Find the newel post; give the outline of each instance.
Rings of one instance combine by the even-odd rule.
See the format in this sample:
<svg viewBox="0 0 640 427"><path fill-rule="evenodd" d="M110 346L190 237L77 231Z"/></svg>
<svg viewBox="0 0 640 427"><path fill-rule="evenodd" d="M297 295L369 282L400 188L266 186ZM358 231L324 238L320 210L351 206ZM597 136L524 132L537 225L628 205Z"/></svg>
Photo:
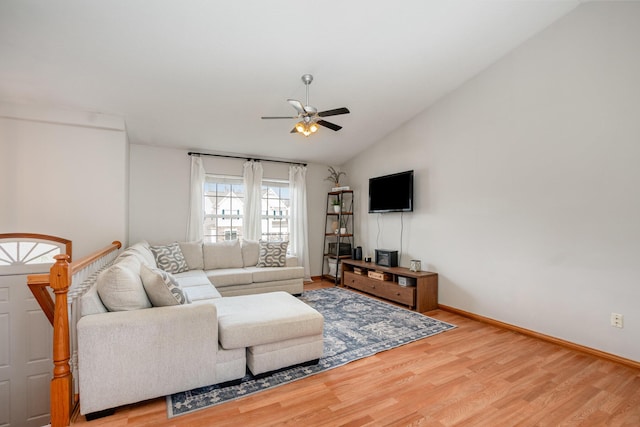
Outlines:
<svg viewBox="0 0 640 427"><path fill-rule="evenodd" d="M69 363L70 357L69 330L69 323L67 303L67 294L71 281L69 269L69 255L64 254L53 257L57 260L50 270L50 284L55 295L55 303L53 333L53 377L51 381L51 405L51 427L61 427L69 425L72 407L72 377Z"/></svg>

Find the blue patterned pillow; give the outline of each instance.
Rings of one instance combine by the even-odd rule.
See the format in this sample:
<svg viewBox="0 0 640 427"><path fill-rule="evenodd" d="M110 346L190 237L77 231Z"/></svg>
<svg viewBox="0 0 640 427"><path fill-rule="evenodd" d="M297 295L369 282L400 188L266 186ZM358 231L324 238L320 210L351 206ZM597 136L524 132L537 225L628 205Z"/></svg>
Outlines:
<svg viewBox="0 0 640 427"><path fill-rule="evenodd" d="M178 243L176 242L171 244L162 246L151 246L150 248L155 258L157 267L165 271L173 274L188 271L189 267Z"/></svg>
<svg viewBox="0 0 640 427"><path fill-rule="evenodd" d="M286 256L288 241L282 242L266 242L261 240L259 243L260 247L259 257L257 267L284 267L286 264Z"/></svg>

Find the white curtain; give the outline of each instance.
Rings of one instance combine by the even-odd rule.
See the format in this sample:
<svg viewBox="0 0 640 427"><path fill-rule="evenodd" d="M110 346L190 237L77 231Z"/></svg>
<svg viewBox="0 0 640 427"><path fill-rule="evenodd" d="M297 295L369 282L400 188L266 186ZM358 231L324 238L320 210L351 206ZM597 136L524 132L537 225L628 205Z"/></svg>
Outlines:
<svg viewBox="0 0 640 427"><path fill-rule="evenodd" d="M290 204L291 202L289 225L291 253L298 257L299 265L304 266L304 281L311 281L309 262L308 237L307 205L306 182L306 174L307 168L303 166L290 165L289 170Z"/></svg>
<svg viewBox="0 0 640 427"><path fill-rule="evenodd" d="M243 175L245 192L243 230L243 235L245 239L252 240L259 240L262 234L261 225L262 184L263 170L261 162L248 161L244 163L244 171Z"/></svg>
<svg viewBox="0 0 640 427"><path fill-rule="evenodd" d="M189 214L186 238L187 241L197 241L203 239L203 229L204 215L203 202L204 194L205 172L202 159L200 156L191 155L190 197Z"/></svg>

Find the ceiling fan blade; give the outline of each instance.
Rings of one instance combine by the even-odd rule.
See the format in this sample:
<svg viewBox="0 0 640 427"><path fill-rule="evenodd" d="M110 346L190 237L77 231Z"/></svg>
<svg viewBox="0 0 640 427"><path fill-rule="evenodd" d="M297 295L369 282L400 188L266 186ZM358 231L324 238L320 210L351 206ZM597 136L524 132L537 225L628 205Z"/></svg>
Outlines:
<svg viewBox="0 0 640 427"><path fill-rule="evenodd" d="M289 132L292 133L297 133L297 129L295 127Z"/></svg>
<svg viewBox="0 0 640 427"><path fill-rule="evenodd" d="M299 114L306 114L306 112L303 105L300 101L293 99L287 99L287 100Z"/></svg>
<svg viewBox="0 0 640 427"><path fill-rule="evenodd" d="M325 121L326 120L318 120L316 123L319 125L323 126L335 131L339 131L342 127L333 123Z"/></svg>
<svg viewBox="0 0 640 427"><path fill-rule="evenodd" d="M261 119L296 119L299 117L297 116L262 116Z"/></svg>
<svg viewBox="0 0 640 427"><path fill-rule="evenodd" d="M342 107L343 108L339 108L320 112L318 114L319 117L324 117L338 115L347 114L351 112L346 108Z"/></svg>

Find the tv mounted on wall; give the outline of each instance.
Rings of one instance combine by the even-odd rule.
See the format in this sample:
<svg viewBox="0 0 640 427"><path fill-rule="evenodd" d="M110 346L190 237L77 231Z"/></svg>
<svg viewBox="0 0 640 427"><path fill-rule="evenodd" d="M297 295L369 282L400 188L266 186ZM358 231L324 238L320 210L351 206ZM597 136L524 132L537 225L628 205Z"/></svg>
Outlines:
<svg viewBox="0 0 640 427"><path fill-rule="evenodd" d="M402 212L413 212L413 170L404 172L372 178L369 179L369 213Z"/></svg>

